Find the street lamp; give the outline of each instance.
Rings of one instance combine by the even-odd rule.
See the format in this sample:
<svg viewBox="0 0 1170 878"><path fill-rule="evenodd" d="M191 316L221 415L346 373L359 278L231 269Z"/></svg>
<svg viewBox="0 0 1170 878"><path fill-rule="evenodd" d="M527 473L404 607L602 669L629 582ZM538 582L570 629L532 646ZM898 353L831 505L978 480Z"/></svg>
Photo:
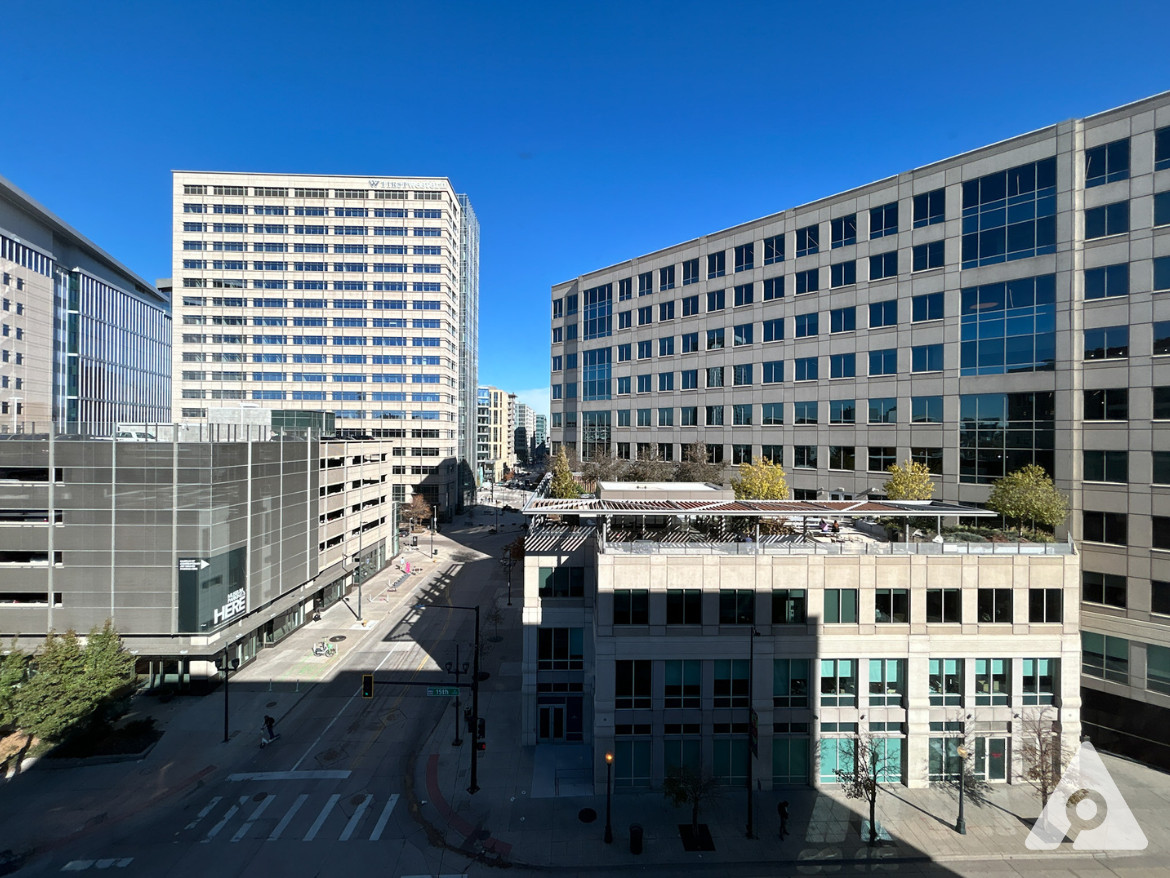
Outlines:
<svg viewBox="0 0 1170 878"><path fill-rule="evenodd" d="M455 738L452 743L452 746L461 746L462 742L460 735L460 727L459 723L461 717L459 691L459 680L460 676L468 671L468 662L459 662L459 643L456 643L456 654L454 663L448 661L445 665L446 672L454 674L456 683L455 710Z"/></svg>
<svg viewBox="0 0 1170 878"><path fill-rule="evenodd" d="M612 785L612 766L614 758L613 752L605 752L605 759L607 768L606 813L606 822L604 836L604 842L610 845L613 841L613 835L611 817Z"/></svg>
<svg viewBox="0 0 1170 878"><path fill-rule="evenodd" d="M415 605L414 609L439 608L457 610L474 611L475 618L472 693L471 754L471 772L468 793L473 794L479 791L478 780L479 724L478 696L479 692L481 643L480 628L480 605L468 606L445 604L419 604Z"/></svg>
<svg viewBox="0 0 1170 878"><path fill-rule="evenodd" d="M753 626L750 633L749 646L748 704L749 708L747 763L747 818L746 837L750 839L754 837L753 804L753 750L758 748L758 720L752 702L754 686L754 640L761 634Z"/></svg>
<svg viewBox="0 0 1170 878"><path fill-rule="evenodd" d="M218 661L216 663L217 667L224 672L224 734L223 743L229 742L229 688L230 672L238 668L239 664L239 658L233 658L229 659L228 647L225 646L222 664Z"/></svg>
<svg viewBox="0 0 1170 878"><path fill-rule="evenodd" d="M959 766L959 782L958 813L955 831L960 834L966 834L966 826L964 812L965 776L965 763L969 753L966 747L960 746L955 749L960 759Z"/></svg>

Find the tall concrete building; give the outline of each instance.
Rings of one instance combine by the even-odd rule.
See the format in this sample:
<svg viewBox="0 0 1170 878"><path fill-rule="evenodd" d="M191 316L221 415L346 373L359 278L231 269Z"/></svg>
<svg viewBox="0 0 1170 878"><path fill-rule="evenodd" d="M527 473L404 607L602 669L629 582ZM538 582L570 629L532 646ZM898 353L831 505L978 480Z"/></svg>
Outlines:
<svg viewBox="0 0 1170 878"><path fill-rule="evenodd" d="M4 179L0 182L0 432L62 432L110 436L119 422L170 421L171 398L169 352L171 321L169 298Z"/></svg>
<svg viewBox="0 0 1170 878"><path fill-rule="evenodd" d="M1043 466L1073 501L1067 529L1083 550L1082 679L1085 728L1098 744L1167 766L1170 749L1162 732L1170 722L1170 256L1170 98L1170 92L1083 119L1074 119L576 277L552 288L552 442L583 458L651 452L677 461L687 445L705 441L713 460L735 465L760 456L784 464L797 500L879 497L889 464L910 459L930 465L941 500L981 505L993 481L1030 462Z"/></svg>
<svg viewBox="0 0 1170 878"><path fill-rule="evenodd" d="M538 447L546 443L548 438L548 418L546 415L536 414L535 419L533 446Z"/></svg>
<svg viewBox="0 0 1170 878"><path fill-rule="evenodd" d="M464 505L474 503L476 490L477 425L479 289L479 255L480 237L478 220L467 195L459 194L461 228L460 241L460 374L459 417L460 475L461 500Z"/></svg>
<svg viewBox="0 0 1170 878"><path fill-rule="evenodd" d="M478 388L477 423L478 427L477 460L481 480L500 481L505 469L515 464L513 449L514 395L491 386Z"/></svg>
<svg viewBox="0 0 1170 878"><path fill-rule="evenodd" d="M478 223L465 196L459 196L446 178L396 178L180 171L173 174L173 282L177 303L174 357L176 419L199 422L211 408L234 405L332 411L341 439L391 439L395 450L387 472L394 502L404 502L418 492L442 510L458 509L465 497L471 438L459 411L473 400L476 371L465 362L477 352L478 278Z"/></svg>
<svg viewBox="0 0 1170 878"><path fill-rule="evenodd" d="M535 431L536 416L534 410L530 407L523 403L516 403L515 411L514 450L518 463L528 463L533 446L532 442Z"/></svg>

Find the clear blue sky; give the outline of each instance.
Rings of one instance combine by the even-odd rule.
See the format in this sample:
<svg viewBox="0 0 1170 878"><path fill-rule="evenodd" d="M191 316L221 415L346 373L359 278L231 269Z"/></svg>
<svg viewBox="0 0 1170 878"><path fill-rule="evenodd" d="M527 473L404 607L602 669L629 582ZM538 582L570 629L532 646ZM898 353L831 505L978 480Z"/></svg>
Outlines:
<svg viewBox="0 0 1170 878"><path fill-rule="evenodd" d="M170 274L170 170L181 169L446 176L471 198L482 224L480 380L512 391L547 413L549 287L572 276L1074 116L1087 115L1170 88L1169 3L1030 3L596 2L374 2L283 0L185 3L72 0L6 0L0 7L4 79L0 94L0 173L150 281Z"/></svg>

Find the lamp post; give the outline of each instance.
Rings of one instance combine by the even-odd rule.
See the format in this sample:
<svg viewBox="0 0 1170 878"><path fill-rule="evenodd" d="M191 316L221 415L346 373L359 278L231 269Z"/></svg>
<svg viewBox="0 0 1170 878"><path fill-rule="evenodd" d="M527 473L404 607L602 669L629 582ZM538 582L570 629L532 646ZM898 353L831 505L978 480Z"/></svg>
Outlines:
<svg viewBox="0 0 1170 878"><path fill-rule="evenodd" d="M478 780L479 722L478 697L479 693L481 644L480 627L480 605L470 606L443 604L420 604L415 604L415 609L419 610L430 607L457 610L474 611L475 618L472 692L471 750L471 771L468 792L474 794L479 791Z"/></svg>
<svg viewBox="0 0 1170 878"><path fill-rule="evenodd" d="M515 565L515 559L510 557L507 566L508 581L507 586L507 606L512 606L512 597L511 593L512 581L512 572Z"/></svg>
<svg viewBox="0 0 1170 878"><path fill-rule="evenodd" d="M460 735L460 719L461 717L459 691L459 679L462 674L467 672L469 666L467 662L460 663L459 658L459 645L457 641L456 646L456 654L454 663L448 661L445 666L446 672L454 674L456 683L455 710L455 737L451 746L461 746L462 742Z"/></svg>
<svg viewBox="0 0 1170 878"><path fill-rule="evenodd" d="M221 668L224 673L224 734L223 743L229 742L229 688L230 672L238 668L239 662L238 658L229 658L228 647L225 646L223 660Z"/></svg>
<svg viewBox="0 0 1170 878"><path fill-rule="evenodd" d="M613 841L613 835L611 817L612 785L612 766L614 757L613 752L605 752L605 758L607 770L606 791L606 822L604 836L604 842L610 845Z"/></svg>
<svg viewBox="0 0 1170 878"><path fill-rule="evenodd" d="M760 634L753 626L750 633L749 642L749 657L748 700L749 712L747 762L747 816L746 837L750 839L754 837L753 804L753 763L754 755L753 750L758 747L758 728L756 715L752 702L752 698L754 687L754 641Z"/></svg>
<svg viewBox="0 0 1170 878"><path fill-rule="evenodd" d="M964 812L965 776L965 763L969 752L965 746L958 746L956 751L960 759L959 766L959 782L958 813L955 831L960 834L966 834L966 826Z"/></svg>

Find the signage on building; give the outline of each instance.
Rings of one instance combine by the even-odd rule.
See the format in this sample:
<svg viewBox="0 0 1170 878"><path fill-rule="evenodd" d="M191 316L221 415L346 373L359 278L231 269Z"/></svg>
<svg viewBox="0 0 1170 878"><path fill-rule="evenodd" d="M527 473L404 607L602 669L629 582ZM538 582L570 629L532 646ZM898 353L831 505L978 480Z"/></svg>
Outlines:
<svg viewBox="0 0 1170 878"><path fill-rule="evenodd" d="M444 190L448 187L445 181L431 180L385 180L369 179L369 188L374 189L391 189L402 190L406 189L423 190Z"/></svg>
<svg viewBox="0 0 1170 878"><path fill-rule="evenodd" d="M237 615L246 613L246 589L241 588L229 594L226 603L213 611L213 624L217 625L229 620Z"/></svg>
<svg viewBox="0 0 1170 878"><path fill-rule="evenodd" d="M196 571L201 570L209 566L209 562L204 559L179 558L178 561L178 569L181 571Z"/></svg>

